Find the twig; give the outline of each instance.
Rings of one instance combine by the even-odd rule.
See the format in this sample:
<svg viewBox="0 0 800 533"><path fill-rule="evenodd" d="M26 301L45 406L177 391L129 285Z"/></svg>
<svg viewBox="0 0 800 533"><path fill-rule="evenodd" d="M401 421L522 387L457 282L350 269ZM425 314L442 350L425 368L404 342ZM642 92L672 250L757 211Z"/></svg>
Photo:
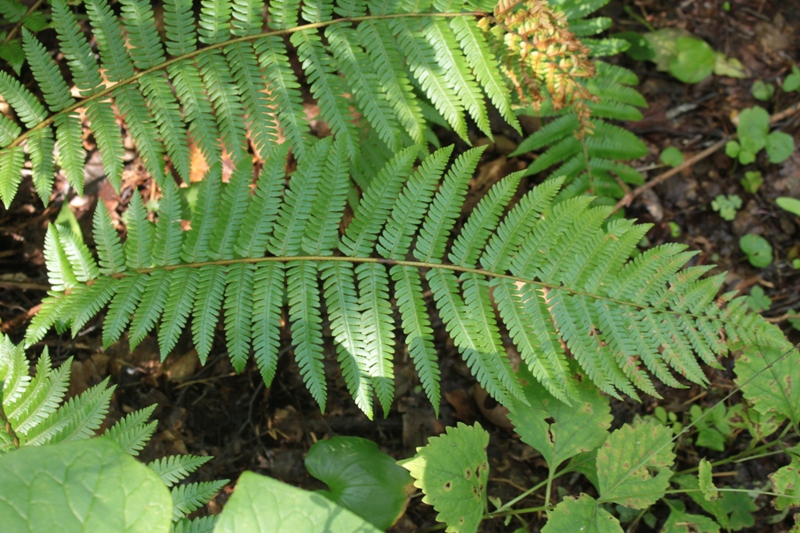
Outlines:
<svg viewBox="0 0 800 533"><path fill-rule="evenodd" d="M775 114L770 117L770 124L774 124L800 111L800 102L799 102Z"/></svg>
<svg viewBox="0 0 800 533"><path fill-rule="evenodd" d="M696 155L677 166L651 180L627 194L617 203L611 213L613 213L624 207L629 206L633 199L652 188L709 156L725 146L728 141L736 138L735 133L733 136L724 138ZM800 109L800 101L792 106L777 113L773 114L770 118L769 123L774 124L797 113Z"/></svg>
<svg viewBox="0 0 800 533"><path fill-rule="evenodd" d="M0 288L5 289L37 290L42 291L49 291L52 287L48 284L43 284L28 282L29 281L20 282L9 280L0 280Z"/></svg>
<svg viewBox="0 0 800 533"><path fill-rule="evenodd" d="M771 323L779 323L787 320L794 319L800 319L800 314L793 314L787 313L777 317L766 318L767 321Z"/></svg>
<svg viewBox="0 0 800 533"><path fill-rule="evenodd" d="M624 207L629 206L633 199L652 188L709 156L725 146L729 139L724 138L713 145L677 166L638 187L625 196L617 203L611 213L613 213Z"/></svg>

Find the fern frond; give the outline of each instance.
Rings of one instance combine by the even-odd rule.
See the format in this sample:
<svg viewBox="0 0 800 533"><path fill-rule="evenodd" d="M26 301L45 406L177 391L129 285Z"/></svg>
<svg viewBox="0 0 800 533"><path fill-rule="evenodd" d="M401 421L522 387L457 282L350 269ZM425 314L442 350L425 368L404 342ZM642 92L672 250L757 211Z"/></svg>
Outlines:
<svg viewBox="0 0 800 533"><path fill-rule="evenodd" d="M141 451L152 436L157 426L157 421L147 422L157 406L158 405L154 404L131 413L120 420L105 432L104 435L110 438L129 454L135 456Z"/></svg>
<svg viewBox="0 0 800 533"><path fill-rule="evenodd" d="M174 455L157 459L148 464L148 467L158 475L167 487L171 487L185 478L213 458L209 456L181 455Z"/></svg>
<svg viewBox="0 0 800 533"><path fill-rule="evenodd" d="M46 349L37 363L36 374L22 395L13 401L3 401L7 418L14 428L15 432L26 436L34 428L56 412L68 388L72 358L68 359L59 369L52 373L51 365L48 350Z"/></svg>
<svg viewBox="0 0 800 533"><path fill-rule="evenodd" d="M173 520L178 520L187 516L211 501L218 491L227 484L229 480L225 479L212 481L192 483L173 487L171 492L173 503Z"/></svg>
<svg viewBox="0 0 800 533"><path fill-rule="evenodd" d="M328 320L345 385L367 416L374 415L373 391L386 413L394 399L393 360L398 342L393 306L396 301L406 344L427 396L437 405L440 401L439 371L422 279L422 269L441 321L473 374L490 395L503 403L522 394L505 352L500 329L504 327L532 375L557 398L568 402L576 397L569 380L571 357L593 383L612 396L657 393L654 377L670 387L683 387L683 379L706 385L700 362L715 365L731 343L788 346L778 331L731 294L716 297L724 277L706 277L707 267L684 268L694 255L680 245L666 244L636 255L636 245L650 227L622 219L608 222L610 207L593 207L593 197L559 198L565 179L556 177L532 189L511 207L522 173L513 174L495 184L457 233L454 229L482 148L463 153L445 170L452 150L449 146L430 155L412 172L417 149L401 150L370 180L346 229L341 229L348 186L345 141L326 139L312 144L285 185L286 149L278 148L269 156L251 195L252 164L240 162L227 184L205 179L184 241L174 222L179 211L177 186L166 184L155 231L155 251L138 247L154 232L136 192L129 207L128 240L121 248L107 215L95 214L102 271L77 240L61 239L56 228L47 233L46 258L54 288L32 325L26 342L40 338L53 323L71 324L76 331L110 299L104 326L104 344L117 340L129 324L133 345L160 322L159 343L164 356L173 346L191 313L194 343L203 363L208 358L223 308L227 350L237 371L243 369L252 348L265 383L272 382L281 348L282 308L286 291L294 356L309 391L324 410L327 390L324 345ZM219 178L219 163L209 173Z"/></svg>
<svg viewBox="0 0 800 533"><path fill-rule="evenodd" d="M32 428L26 436L26 445L38 446L91 438L100 426L108 411L108 406L115 387L107 387L108 377L103 382L87 390L79 396L71 398L43 422Z"/></svg>
<svg viewBox="0 0 800 533"><path fill-rule="evenodd" d="M217 518L214 514L210 516L198 517L190 520L183 518L174 523L174 529L173 533L213 533Z"/></svg>

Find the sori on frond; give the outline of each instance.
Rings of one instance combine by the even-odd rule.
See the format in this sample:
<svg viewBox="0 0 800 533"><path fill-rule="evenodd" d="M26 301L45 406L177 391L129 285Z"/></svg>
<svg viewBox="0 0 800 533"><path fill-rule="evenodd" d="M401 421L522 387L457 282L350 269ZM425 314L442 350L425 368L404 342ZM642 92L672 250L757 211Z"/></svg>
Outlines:
<svg viewBox="0 0 800 533"><path fill-rule="evenodd" d="M38 342L52 325L69 326L75 334L105 306L104 345L117 341L126 329L132 346L156 328L163 357L172 350L190 317L193 340L203 362L211 351L217 322L222 316L229 355L235 370L242 371L252 353L267 386L276 375L283 308L287 308L295 359L309 391L324 411L327 396L323 321L326 317L343 377L356 404L372 417L374 395L387 413L394 396L393 358L401 341L406 344L425 391L437 409L440 399L438 356L433 340L431 302L478 382L502 404L522 395L500 334L506 331L532 375L557 398L568 403L572 395L567 360L573 357L589 379L608 394L637 396L637 389L658 396L651 375L671 387L682 387L681 377L700 385L708 382L698 360L713 366L733 343L782 347L787 342L779 329L747 310L745 300L730 293L716 297L725 275L704 277L711 266L684 267L695 256L681 244L666 244L638 254L637 244L650 227L622 219L607 221L611 207L592 207L589 195L555 203L563 178L550 179L528 191L519 190L523 172L513 173L493 185L457 232L454 228L483 148L470 149L450 162L453 147L441 148L416 165L416 148L401 149L371 181L346 228L341 232L350 178L344 139L325 138L311 144L286 185L287 147L276 147L260 171L253 192L254 165L241 160L228 183L222 183L217 163L203 182L190 217L191 230L183 231L178 186L167 180L155 225L148 220L139 194L135 192L126 214L127 238L123 245L102 204L94 214L96 260L79 237L62 228L49 227L44 250L52 289L28 330L26 343Z"/></svg>
<svg viewBox="0 0 800 533"><path fill-rule="evenodd" d="M108 379L65 401L72 365L71 357L54 370L47 347L39 357L34 377L29 375L29 365L22 346L14 345L6 335L0 335L0 429L0 455L12 453L23 447L51 445L93 438L106 420L115 386L108 386ZM224 479L206 482L180 483L213 456L175 455L158 459L148 464L172 490L173 502L173 520L176 526L187 527L195 521L185 518L210 501L228 481ZM157 421L147 422L156 408L155 404L128 414L103 432L102 436L112 440L127 453L136 456L146 446L156 429Z"/></svg>
<svg viewBox="0 0 800 533"><path fill-rule="evenodd" d="M543 0L529 0L522 6L501 5L493 12L494 2L483 0L438 0L425 2L325 0L303 4L298 0L274 0L267 5L243 0L202 0L197 17L190 3L167 0L158 15L148 0L120 0L121 16L116 16L107 0L87 0L76 10L64 0L52 0L52 18L64 64L60 65L33 33L23 29L23 50L41 97L14 75L0 71L0 95L10 104L14 117L0 116L0 199L9 207L19 185L27 157L33 182L43 201L48 202L57 165L78 194L83 190L85 158L81 111L96 142L107 178L117 190L121 183L124 149L118 118L122 118L146 169L162 187L171 171L188 183L191 165L190 139L210 166L227 153L235 165L253 156L263 160L275 149L280 131L298 157L306 154L312 141L299 87L306 83L319 105L320 115L352 159L359 159L360 133L366 125L390 152L425 143L430 137L426 116L442 122L467 141L467 116L491 139L487 98L511 126L520 131L507 86L513 85L526 102L536 104L546 91L550 100L564 105L581 99L572 95L585 90L574 78L590 74L591 64L563 25L536 27L545 39L520 29L534 15L545 21L553 14ZM289 43L296 52L306 80L298 79L290 63ZM78 20L84 9L93 39L91 43Z"/></svg>

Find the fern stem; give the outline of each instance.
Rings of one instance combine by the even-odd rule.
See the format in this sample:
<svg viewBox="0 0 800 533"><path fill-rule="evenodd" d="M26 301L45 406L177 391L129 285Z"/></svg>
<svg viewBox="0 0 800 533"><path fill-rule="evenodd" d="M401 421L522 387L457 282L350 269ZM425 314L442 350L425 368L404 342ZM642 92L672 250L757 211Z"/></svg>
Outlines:
<svg viewBox="0 0 800 533"><path fill-rule="evenodd" d="M45 3L45 0L37 0L26 12L22 17L8 33L0 45L4 45L16 37L20 30L23 25L24 19L30 15L38 9L41 5Z"/></svg>
<svg viewBox="0 0 800 533"><path fill-rule="evenodd" d="M19 145L33 132L51 125L58 116L71 113L94 100L101 100L111 95L113 91L120 87L131 84L150 73L162 71L175 64L185 60L195 58L208 52L224 48L236 43L249 42L274 36L290 35L299 32L309 30L316 30L339 24L392 19L413 18L440 18L475 17L486 16L486 12L472 11L470 12L415 13L400 13L347 17L320 22L306 24L290 28L258 33L235 38L210 45L170 59L149 69L143 70L130 77L121 80L115 84L77 101L68 107L54 114L28 130L16 138L7 148L12 148Z"/></svg>
<svg viewBox="0 0 800 533"><path fill-rule="evenodd" d="M0 386L0 419L4 424L5 430L7 434L11 437L15 448L20 448L20 441L14 430L11 423L6 414L3 407L2 386Z"/></svg>
<svg viewBox="0 0 800 533"><path fill-rule="evenodd" d="M287 263L293 261L311 261L318 262L341 261L355 264L366 263L377 263L389 266L399 265L416 268L449 270L459 273L470 273L493 278L499 278L532 285L545 289L557 289L572 295L583 296L641 309L652 309L648 305L601 295L564 286L507 274L482 269L439 263L371 257L333 256L269 256L252 258L239 258L144 268L137 269L127 272L113 274L109 277L120 279L135 274L147 274L161 270L174 270L182 268L200 268L206 266L226 266L245 263L256 264L264 262L276 262ZM673 311L664 309L659 311L681 317L706 318L706 316L692 313ZM724 318L718 318L721 323L728 323ZM87 285L93 284L90 280Z"/></svg>

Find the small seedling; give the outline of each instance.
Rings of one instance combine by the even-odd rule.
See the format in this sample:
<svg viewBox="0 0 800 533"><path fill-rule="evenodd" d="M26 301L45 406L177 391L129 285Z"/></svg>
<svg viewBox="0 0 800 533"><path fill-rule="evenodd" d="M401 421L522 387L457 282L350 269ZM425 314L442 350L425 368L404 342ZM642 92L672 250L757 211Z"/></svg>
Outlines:
<svg viewBox="0 0 800 533"><path fill-rule="evenodd" d="M729 157L737 158L741 164L749 164L755 161L756 155L761 149L766 149L770 163L780 163L786 160L794 152L794 139L789 135L779 131L769 132L769 114L761 107L757 106L743 110L739 115L739 121L737 127L738 141L729 141L724 149Z"/></svg>
<svg viewBox="0 0 800 533"><path fill-rule="evenodd" d="M718 195L712 202L712 209L720 214L723 219L727 221L733 221L738 210L742 205L742 199L737 195Z"/></svg>
<svg viewBox="0 0 800 533"><path fill-rule="evenodd" d="M783 83L782 88L784 92L791 92L800 90L800 70L797 66L793 66L792 71L785 79Z"/></svg>
<svg viewBox="0 0 800 533"><path fill-rule="evenodd" d="M747 234L740 239L740 248L746 254L751 265L757 268L764 268L770 265L772 261L772 247L768 241L762 237L754 234Z"/></svg>
<svg viewBox="0 0 800 533"><path fill-rule="evenodd" d="M766 101L770 99L774 94L775 90L775 86L762 80L757 80L753 85L751 89L752 96L758 100L762 101Z"/></svg>
<svg viewBox="0 0 800 533"><path fill-rule="evenodd" d="M740 180L741 183L746 192L752 194L756 194L763 183L762 173L758 171L745 171L745 177Z"/></svg>
<svg viewBox="0 0 800 533"><path fill-rule="evenodd" d="M663 150L660 156L660 159L663 164L673 167L677 167L678 165L682 164L684 160L684 156L682 152L678 149L674 147L668 147Z"/></svg>
<svg viewBox="0 0 800 533"><path fill-rule="evenodd" d="M674 238L676 238L680 237L681 233L681 229L679 225L675 222L673 221L668 224L671 236Z"/></svg>
<svg viewBox="0 0 800 533"><path fill-rule="evenodd" d="M767 311L771 307L772 301L764 292L760 286L756 285L751 290L750 294L747 298L748 306L755 312L760 312Z"/></svg>

